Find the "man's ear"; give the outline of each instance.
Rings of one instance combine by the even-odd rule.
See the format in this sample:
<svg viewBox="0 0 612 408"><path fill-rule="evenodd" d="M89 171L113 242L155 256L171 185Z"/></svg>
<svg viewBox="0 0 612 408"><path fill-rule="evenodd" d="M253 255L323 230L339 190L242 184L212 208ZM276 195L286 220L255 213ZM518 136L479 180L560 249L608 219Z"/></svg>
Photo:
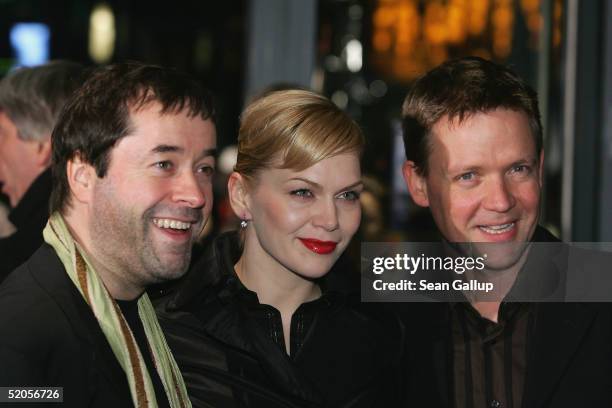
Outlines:
<svg viewBox="0 0 612 408"><path fill-rule="evenodd" d="M91 203L96 176L95 168L90 164L82 160L80 154L77 153L73 158L67 161L66 169L68 182L72 194L75 200L82 203Z"/></svg>
<svg viewBox="0 0 612 408"><path fill-rule="evenodd" d="M250 210L248 186L244 177L240 173L232 172L229 177L228 182L228 195L230 204L234 212L239 219L248 221L252 219L252 216Z"/></svg>
<svg viewBox="0 0 612 408"><path fill-rule="evenodd" d="M50 137L42 141L37 141L36 154L36 159L38 165L45 168L49 166L51 162L52 149L51 146L51 141Z"/></svg>
<svg viewBox="0 0 612 408"><path fill-rule="evenodd" d="M418 205L424 207L429 207L429 201L426 180L422 175L418 173L416 165L413 161L405 161L402 168L402 172L408 189L413 200Z"/></svg>

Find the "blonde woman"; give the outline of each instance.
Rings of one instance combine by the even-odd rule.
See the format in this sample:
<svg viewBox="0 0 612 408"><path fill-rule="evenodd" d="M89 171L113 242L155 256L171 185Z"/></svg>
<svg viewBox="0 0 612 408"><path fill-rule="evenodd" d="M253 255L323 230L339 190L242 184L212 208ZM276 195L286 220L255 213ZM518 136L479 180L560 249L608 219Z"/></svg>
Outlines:
<svg viewBox="0 0 612 408"><path fill-rule="evenodd" d="M363 134L354 122L326 98L304 90L286 90L271 93L256 100L243 112L238 142L237 163L228 183L231 206L241 221L240 232L218 236L173 297L163 305L162 322L195 406L219 406L278 407L282 406L377 407L398 406L402 347L403 341L399 324L393 318L360 303L347 289L349 285L331 284L339 276L353 276L358 279L358 273L342 270L337 261L358 229L361 217L359 195L363 188L360 167L360 156L364 146Z"/></svg>

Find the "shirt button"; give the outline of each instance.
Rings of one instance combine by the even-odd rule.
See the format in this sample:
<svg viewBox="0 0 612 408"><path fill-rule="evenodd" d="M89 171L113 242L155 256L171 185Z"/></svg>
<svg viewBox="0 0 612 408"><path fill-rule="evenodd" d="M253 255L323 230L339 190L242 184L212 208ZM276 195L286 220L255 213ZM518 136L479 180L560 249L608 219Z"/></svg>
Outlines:
<svg viewBox="0 0 612 408"><path fill-rule="evenodd" d="M502 406L502 404L497 400L492 400L489 405L490 408L501 408Z"/></svg>

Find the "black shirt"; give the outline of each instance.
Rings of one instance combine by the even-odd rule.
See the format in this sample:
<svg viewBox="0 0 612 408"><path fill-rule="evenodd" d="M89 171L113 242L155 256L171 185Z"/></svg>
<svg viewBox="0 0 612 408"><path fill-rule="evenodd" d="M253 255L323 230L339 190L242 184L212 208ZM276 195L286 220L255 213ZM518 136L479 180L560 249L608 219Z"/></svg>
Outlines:
<svg viewBox="0 0 612 408"><path fill-rule="evenodd" d="M499 313L499 318L497 323L482 317L468 302L451 304L452 344L453 351L454 407L461 408L484 407L489 408L509 408L521 406L527 361L527 347L532 313L530 305L523 303L501 303Z"/></svg>
<svg viewBox="0 0 612 408"><path fill-rule="evenodd" d="M158 407L165 407L170 408L167 396L160 378L152 358L152 352L145 333L143 325L138 312L138 298L131 301L126 301L116 300L135 338L144 360L152 382L155 391Z"/></svg>
<svg viewBox="0 0 612 408"><path fill-rule="evenodd" d="M532 340L532 334L535 323L533 303L507 301L519 296L536 299L555 298L559 295L558 291L560 278L558 268L553 261L561 244L552 245L553 240L545 230L538 228L532 238L532 242L549 242L546 247L532 248L510 292L500 305L497 324L483 317L467 302L450 304L451 309L450 313L453 375L453 399L455 408L515 408L521 406L527 370L528 348Z"/></svg>

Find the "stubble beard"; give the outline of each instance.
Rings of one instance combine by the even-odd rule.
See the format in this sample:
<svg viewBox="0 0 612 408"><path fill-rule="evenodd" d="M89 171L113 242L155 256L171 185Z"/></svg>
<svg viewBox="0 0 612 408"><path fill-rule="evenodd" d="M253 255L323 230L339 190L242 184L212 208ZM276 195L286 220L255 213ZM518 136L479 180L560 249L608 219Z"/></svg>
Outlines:
<svg viewBox="0 0 612 408"><path fill-rule="evenodd" d="M91 226L93 245L97 248L97 252L102 255L100 261L107 263L104 267L113 269L113 273L123 277L136 285L144 287L152 284L159 283L178 278L184 274L189 264L191 256L191 245L175 245L173 249L170 243L164 248L159 248L162 244L158 242L156 246L153 234L152 214L156 212L155 206L147 210L140 217L128 208L122 207L118 198L106 196L95 201ZM168 259L163 259L163 251L168 255Z"/></svg>
<svg viewBox="0 0 612 408"><path fill-rule="evenodd" d="M189 240L187 244L176 244L164 243L163 251L174 260L165 260L160 259L161 247L157 252L153 236L155 227L153 223L154 214L160 210L155 206L145 211L141 219L142 231L142 259L142 263L148 271L149 276L155 279L154 283L158 283L179 278L186 272L191 260L191 248L193 244L193 239Z"/></svg>

